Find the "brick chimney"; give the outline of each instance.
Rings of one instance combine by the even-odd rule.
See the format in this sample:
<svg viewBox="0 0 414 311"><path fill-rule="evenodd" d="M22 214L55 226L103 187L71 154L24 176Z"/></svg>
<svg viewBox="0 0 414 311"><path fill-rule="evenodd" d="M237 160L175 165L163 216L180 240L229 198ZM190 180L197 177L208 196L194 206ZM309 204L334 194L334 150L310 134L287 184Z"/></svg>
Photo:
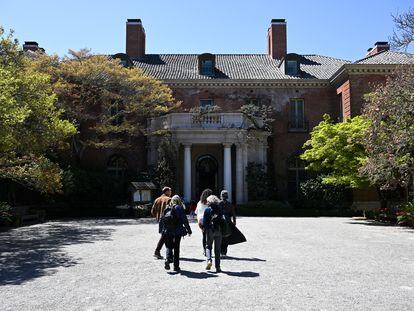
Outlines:
<svg viewBox="0 0 414 311"><path fill-rule="evenodd" d="M268 30L268 54L274 59L282 59L287 53L287 25L285 19L272 19L271 24Z"/></svg>
<svg viewBox="0 0 414 311"><path fill-rule="evenodd" d="M376 42L373 48L369 48L367 51L366 57L372 56L379 53L383 51L388 51L390 48L390 44L389 46L388 42Z"/></svg>
<svg viewBox="0 0 414 311"><path fill-rule="evenodd" d="M126 23L126 54L132 58L141 57L145 55L145 31L142 25L141 19L128 19Z"/></svg>

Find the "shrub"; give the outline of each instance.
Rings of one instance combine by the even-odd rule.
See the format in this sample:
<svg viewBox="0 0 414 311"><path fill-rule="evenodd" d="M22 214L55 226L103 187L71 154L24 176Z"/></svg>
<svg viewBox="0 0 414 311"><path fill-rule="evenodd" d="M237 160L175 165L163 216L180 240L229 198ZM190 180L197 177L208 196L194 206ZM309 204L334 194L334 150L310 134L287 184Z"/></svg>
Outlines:
<svg viewBox="0 0 414 311"><path fill-rule="evenodd" d="M300 196L299 201L303 208L311 208L330 209L336 207L344 207L346 200L346 189L345 185L335 184L328 184L323 182L324 176L320 176L308 180L300 184Z"/></svg>
<svg viewBox="0 0 414 311"><path fill-rule="evenodd" d="M10 224L13 220L12 221L13 216L11 206L8 204L4 202L0 202L0 224L6 224L6 225Z"/></svg>
<svg viewBox="0 0 414 311"><path fill-rule="evenodd" d="M397 213L397 218L398 224L403 225L410 226L414 227L414 202L409 202L399 206L399 210Z"/></svg>
<svg viewBox="0 0 414 311"><path fill-rule="evenodd" d="M249 200L254 201L262 200L266 200L271 198L271 182L270 178L266 172L264 165L259 163L249 162L247 168L247 172L246 181L248 185L248 192Z"/></svg>

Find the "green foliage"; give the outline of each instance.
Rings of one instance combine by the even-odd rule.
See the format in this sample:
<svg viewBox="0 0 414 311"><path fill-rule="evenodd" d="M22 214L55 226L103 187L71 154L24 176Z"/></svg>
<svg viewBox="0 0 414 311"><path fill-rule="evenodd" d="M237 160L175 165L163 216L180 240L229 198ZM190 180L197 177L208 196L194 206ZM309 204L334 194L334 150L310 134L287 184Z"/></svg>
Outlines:
<svg viewBox="0 0 414 311"><path fill-rule="evenodd" d="M67 138L75 134L75 128L70 122L62 119L63 110L57 108L56 95L53 91L50 75L37 71L33 60L26 56L19 46L18 41L12 37L12 33L5 36L2 28L0 28L0 142L0 178L12 180L26 187L37 190L43 193L55 193L61 191L61 179L59 166L46 157L51 151L65 148Z"/></svg>
<svg viewBox="0 0 414 311"><path fill-rule="evenodd" d="M338 123L333 123L328 115L324 115L324 120L317 125L310 134L311 138L304 144L305 152L301 155L301 159L305 160L308 164L306 168L310 170L322 172L326 174L322 181L325 183L338 184L353 188L363 186L367 184L367 179L361 175L359 171L367 158L363 144L369 123L364 117L360 116L348 119L344 122Z"/></svg>
<svg viewBox="0 0 414 311"><path fill-rule="evenodd" d="M414 202L409 202L399 206L399 210L397 213L397 218L398 224L403 225L405 225L414 227Z"/></svg>
<svg viewBox="0 0 414 311"><path fill-rule="evenodd" d="M366 96L366 104L362 115L371 120L371 124L366 133L363 144L366 150L368 157L361 171L369 180L373 184L380 186L381 190L393 190L400 187L404 188L412 184L414 168L414 66L406 66L397 70L393 76L388 79L386 84L377 86L374 92Z"/></svg>
<svg viewBox="0 0 414 311"><path fill-rule="evenodd" d="M178 149L175 143L174 145L169 138L165 137L160 143L158 149L158 161L156 169L156 176L155 180L159 185L161 187L167 186L171 187L176 188L177 180L177 171L178 153Z"/></svg>
<svg viewBox="0 0 414 311"><path fill-rule="evenodd" d="M171 90L161 82L143 74L138 68L125 68L119 64L119 60L100 55L93 55L87 50L81 50L77 52L73 51L61 61L47 55L37 58L38 69L51 74L54 84L54 89L58 96L59 103L65 108L67 118L76 124L80 133L73 142L73 148L80 159L85 148L90 147L104 149L123 149L132 147L134 138L141 137L146 134L146 119L169 111L177 106L173 99Z"/></svg>
<svg viewBox="0 0 414 311"><path fill-rule="evenodd" d="M271 195L271 181L267 173L266 173L264 165L259 163L249 162L246 169L247 173L246 177L246 181L248 185L248 196L250 201L254 201L270 199Z"/></svg>
<svg viewBox="0 0 414 311"><path fill-rule="evenodd" d="M11 206L4 202L0 202L0 224L8 224L12 222L12 218L13 216Z"/></svg>
<svg viewBox="0 0 414 311"><path fill-rule="evenodd" d="M264 130L270 132L272 131L272 124L274 120L272 117L274 110L270 105L263 105L245 104L240 109L241 113L252 122L254 128L257 129Z"/></svg>
<svg viewBox="0 0 414 311"><path fill-rule="evenodd" d="M107 207L116 203L124 203L127 197L128 176L116 178L107 174L107 172L86 170L77 168L68 168L63 175L63 188L66 199L76 207L86 203L101 206L101 208Z"/></svg>
<svg viewBox="0 0 414 311"><path fill-rule="evenodd" d="M304 209L301 207L296 208L287 203L278 201L253 201L246 204L240 205L237 206L236 213L242 216L253 216L260 217L264 216L271 217L321 217L325 216L329 217L348 217L355 216L356 212L352 210L348 209L331 209L327 210L319 209Z"/></svg>
<svg viewBox="0 0 414 311"><path fill-rule="evenodd" d="M318 176L318 177L310 179L300 184L300 188L302 203L302 207L328 209L342 206L346 199L345 192L346 190L344 184L323 183L323 176Z"/></svg>

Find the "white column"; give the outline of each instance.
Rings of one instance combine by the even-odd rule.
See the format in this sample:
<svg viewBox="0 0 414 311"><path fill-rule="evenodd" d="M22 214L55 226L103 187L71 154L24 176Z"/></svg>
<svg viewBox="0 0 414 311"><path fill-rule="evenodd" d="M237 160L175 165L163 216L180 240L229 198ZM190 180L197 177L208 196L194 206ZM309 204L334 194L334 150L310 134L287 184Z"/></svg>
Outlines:
<svg viewBox="0 0 414 311"><path fill-rule="evenodd" d="M191 144L185 144L184 147L184 176L183 181L184 179L183 193L185 202L190 202L191 200L191 184L192 186L191 179L191 150Z"/></svg>
<svg viewBox="0 0 414 311"><path fill-rule="evenodd" d="M248 164L248 151L247 144L244 144L243 147L243 164L244 180L246 179L247 173L246 169ZM245 180L244 184L244 188L243 190L244 196L244 201L247 202L248 202L248 184Z"/></svg>
<svg viewBox="0 0 414 311"><path fill-rule="evenodd" d="M244 203L244 173L244 168L243 149L243 145L237 145L236 148L236 200L237 204L240 204Z"/></svg>
<svg viewBox="0 0 414 311"><path fill-rule="evenodd" d="M224 189L228 191L229 197L229 201L232 201L232 183L231 162L231 144L223 144L224 148Z"/></svg>

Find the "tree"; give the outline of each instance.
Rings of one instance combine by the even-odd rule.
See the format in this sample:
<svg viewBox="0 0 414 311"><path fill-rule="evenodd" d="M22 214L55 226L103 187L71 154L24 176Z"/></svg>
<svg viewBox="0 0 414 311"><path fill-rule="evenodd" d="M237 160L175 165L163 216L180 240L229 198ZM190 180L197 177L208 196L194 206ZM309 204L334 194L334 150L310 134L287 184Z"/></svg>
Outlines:
<svg viewBox="0 0 414 311"><path fill-rule="evenodd" d="M177 106L173 99L171 90L159 81L145 75L137 68L132 69L123 67L117 59L113 59L107 56L90 54L89 50L81 50L77 52L72 51L61 61L55 57L46 56L37 59L38 68L47 72L53 77L54 89L58 96L59 104L66 110L66 117L76 125L79 133L72 142L72 146L78 161L80 161L86 147L105 149L123 149L130 148L135 138L141 137L146 134L146 119L169 111Z"/></svg>
<svg viewBox="0 0 414 311"><path fill-rule="evenodd" d="M306 149L300 158L308 162L307 169L325 173L322 182L348 186L347 187L354 188L367 185L367 179L360 174L360 169L366 160L367 157L364 149L363 142L369 123L364 117L360 116L348 119L344 122L338 123L333 123L328 115L324 115L324 119L315 127L311 133L311 138L302 146Z"/></svg>
<svg viewBox="0 0 414 311"><path fill-rule="evenodd" d="M266 200L270 198L272 189L271 188L271 181L267 173L263 164L253 162L249 162L246 168L246 172L247 172L245 181L247 182L248 186L248 194L249 200L254 201Z"/></svg>
<svg viewBox="0 0 414 311"><path fill-rule="evenodd" d="M413 181L414 165L414 65L407 66L397 70L393 75L389 77L385 85L380 85L371 93L366 96L366 104L363 111L364 117L371 119L371 124L366 132L366 136L363 144L366 150L368 157L361 171L372 183L377 185L383 190L393 190L399 187L406 187Z"/></svg>
<svg viewBox="0 0 414 311"><path fill-rule="evenodd" d="M156 180L160 187L168 186L176 188L177 180L177 171L178 149L176 144L172 143L170 137L166 136L161 141L158 147L158 161L156 169Z"/></svg>
<svg viewBox="0 0 414 311"><path fill-rule="evenodd" d="M6 35L0 27L0 158L0 178L14 181L26 187L37 190L43 193L55 193L61 191L61 171L58 165L49 159L50 154L54 151L65 147L68 138L76 132L74 126L68 121L62 119L63 110L56 107L57 98L52 88L51 78L48 74L38 72L33 62L21 49L17 40L13 38L13 31Z"/></svg>
<svg viewBox="0 0 414 311"><path fill-rule="evenodd" d="M410 8L406 13L401 14L392 16L395 24L396 29L394 29L393 35L390 39L392 45L394 49L401 50L406 50L413 41L414 43L414 9Z"/></svg>

